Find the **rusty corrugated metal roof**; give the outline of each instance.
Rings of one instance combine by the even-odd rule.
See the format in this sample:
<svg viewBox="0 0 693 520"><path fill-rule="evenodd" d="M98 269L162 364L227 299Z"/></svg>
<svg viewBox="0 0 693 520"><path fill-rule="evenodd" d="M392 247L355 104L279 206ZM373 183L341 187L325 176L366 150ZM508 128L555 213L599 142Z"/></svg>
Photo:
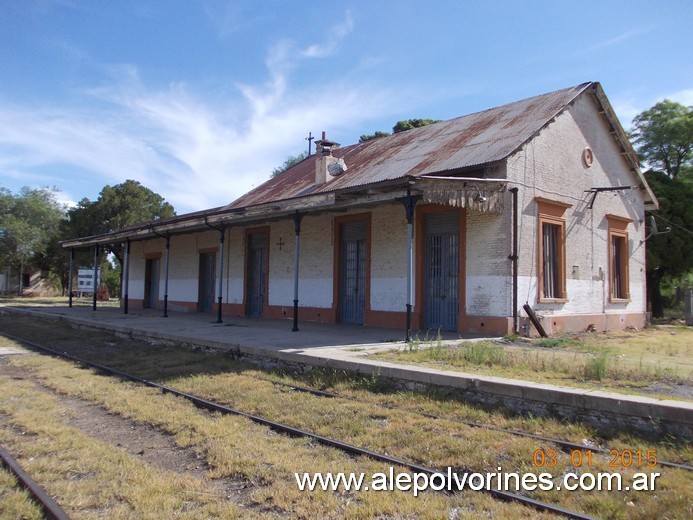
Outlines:
<svg viewBox="0 0 693 520"><path fill-rule="evenodd" d="M587 83L530 98L483 111L385 137L333 150L333 156L344 159L348 169L344 174L319 186L315 186L315 156L310 157L283 173L273 178L231 203L227 208L245 207L318 193L322 193L407 177L415 177L489 164L505 159L531 138L593 83Z"/></svg>

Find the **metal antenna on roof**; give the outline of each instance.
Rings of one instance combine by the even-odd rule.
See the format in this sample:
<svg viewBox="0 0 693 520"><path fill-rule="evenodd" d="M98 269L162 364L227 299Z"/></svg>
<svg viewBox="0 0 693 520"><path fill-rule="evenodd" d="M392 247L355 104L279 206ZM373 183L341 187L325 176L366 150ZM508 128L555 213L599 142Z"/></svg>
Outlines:
<svg viewBox="0 0 693 520"><path fill-rule="evenodd" d="M311 132L310 131L308 137L304 138L309 142L308 151L308 156L311 156L311 148L312 142L315 138L313 137Z"/></svg>

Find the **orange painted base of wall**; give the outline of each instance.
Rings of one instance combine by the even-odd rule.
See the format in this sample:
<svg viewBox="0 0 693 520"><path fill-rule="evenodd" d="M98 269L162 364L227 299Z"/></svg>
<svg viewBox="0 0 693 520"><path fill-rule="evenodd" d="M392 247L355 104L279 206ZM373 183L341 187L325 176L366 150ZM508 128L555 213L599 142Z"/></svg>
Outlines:
<svg viewBox="0 0 693 520"><path fill-rule="evenodd" d="M556 315L544 315L540 322L546 333L550 336L565 333L573 333L591 331L604 331L623 330L629 327L642 328L646 325L646 317L644 313L616 313L612 314L587 314L562 316ZM539 336L538 332L525 316L520 321L521 331L529 330L529 336Z"/></svg>
<svg viewBox="0 0 693 520"><path fill-rule="evenodd" d="M459 319L459 332L463 333L484 335L503 336L512 333L513 321L512 317L480 316L465 316Z"/></svg>
<svg viewBox="0 0 693 520"><path fill-rule="evenodd" d="M565 333L585 332L589 330L598 331L623 330L629 327L642 328L646 325L646 317L644 313L615 313L611 314L542 315L541 323L549 336ZM475 334L493 336L501 336L512 333L513 317L489 316L459 316L458 332L462 334ZM398 329L403 330L406 326L406 312L375 311L367 310L364 315L364 326ZM299 322L338 323L337 310L332 308L299 307ZM293 306L274 306L266 305L263 310L263 318L293 320ZM168 301L168 310L175 312L197 312L197 302ZM246 312L244 304L222 304L222 315L232 317L246 317ZM521 335L538 336L538 333L527 317L521 316L518 321ZM421 316L417 313L412 311L412 331L420 330ZM142 309L144 301L140 299L129 299L129 309ZM218 304L214 304L211 314L216 316ZM163 301L159 301L157 309L163 310Z"/></svg>

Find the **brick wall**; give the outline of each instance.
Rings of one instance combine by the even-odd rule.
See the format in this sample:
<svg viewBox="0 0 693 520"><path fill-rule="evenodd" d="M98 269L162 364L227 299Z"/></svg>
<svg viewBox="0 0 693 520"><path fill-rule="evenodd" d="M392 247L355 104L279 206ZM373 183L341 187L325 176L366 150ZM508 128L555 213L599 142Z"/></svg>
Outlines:
<svg viewBox="0 0 693 520"><path fill-rule="evenodd" d="M404 207L400 203L373 208L371 227L372 240L371 287L371 309L377 311L404 311L407 301L407 225ZM411 290L414 294L414 283Z"/></svg>
<svg viewBox="0 0 693 520"><path fill-rule="evenodd" d="M520 220L519 243L519 306L527 302L542 316L631 316L629 323L638 323L631 318L645 313L645 264L643 195L637 190L600 193L590 210L591 195L584 191L591 188L635 184L636 180L622 156L606 122L589 96L583 96L496 170L494 177L508 175L509 187L518 186ZM406 218L401 204L393 203L343 212L304 217L301 228L300 249L299 300L302 308L333 309L335 251L335 218L368 212L371 219L370 311L403 313L406 303ZM480 213L469 207L466 214L465 297L467 316L504 318L512 315L511 270L511 195L506 193L506 210L500 215ZM538 229L536 197L571 205L565 212L566 234L566 302L539 302L537 289L538 253L537 239ZM290 217L276 222L256 224L269 230L269 273L268 304L275 307L291 307L293 303L294 251L294 223ZM169 302L197 302L199 250L218 248L218 232L211 231L172 237ZM632 220L627 226L630 282L630 301L615 303L609 302L608 228L607 213ZM246 235L250 226L227 229L224 265L224 303L237 306L244 302ZM144 260L148 254L161 253L160 300L164 290L164 239L132 243L130 298L144 298ZM594 161L590 168L583 161L583 151L587 146L593 151Z"/></svg>
<svg viewBox="0 0 693 520"><path fill-rule="evenodd" d="M639 189L598 193L593 208L589 209L592 195L584 191L596 187L636 185L637 181L623 157L606 121L597 111L597 106L588 95L578 98L571 108L560 115L508 161L508 178L519 187L519 209L521 216L519 269L520 273L519 296L520 306L526 301L540 313L547 315L617 313L645 313L645 248L640 242L644 237L644 199ZM538 303L537 280L537 242L538 226L535 196L572 205L565 211L566 231L566 279L567 301L560 303ZM607 214L617 215L633 220L627 227L629 244L630 301L621 303L609 302L608 227ZM583 150L587 147L592 148L594 159L590 168L583 162Z"/></svg>
<svg viewBox="0 0 693 520"><path fill-rule="evenodd" d="M477 212L472 209L467 211L466 280L465 300L467 316L508 316L511 312L511 291L512 287L511 266L508 256L511 252L510 204L506 204L507 210L501 215Z"/></svg>

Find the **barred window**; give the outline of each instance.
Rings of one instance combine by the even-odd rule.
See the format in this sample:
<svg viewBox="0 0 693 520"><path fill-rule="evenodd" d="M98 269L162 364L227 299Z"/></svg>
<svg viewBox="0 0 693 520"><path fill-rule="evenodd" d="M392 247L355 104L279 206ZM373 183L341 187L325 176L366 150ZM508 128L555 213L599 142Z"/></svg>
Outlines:
<svg viewBox="0 0 693 520"><path fill-rule="evenodd" d="M542 227L543 243L543 278L544 298L561 298L559 250L561 226L555 224L543 223Z"/></svg>
<svg viewBox="0 0 693 520"><path fill-rule="evenodd" d="M607 219L609 226L609 295L611 301L626 300L630 300L629 287L629 260L627 227L631 220L613 215L607 215Z"/></svg>
<svg viewBox="0 0 693 520"><path fill-rule="evenodd" d="M567 300L566 283L566 228L564 215L566 210L571 205L559 202L536 198L538 209L539 235L538 248L538 297L539 301L563 301Z"/></svg>

